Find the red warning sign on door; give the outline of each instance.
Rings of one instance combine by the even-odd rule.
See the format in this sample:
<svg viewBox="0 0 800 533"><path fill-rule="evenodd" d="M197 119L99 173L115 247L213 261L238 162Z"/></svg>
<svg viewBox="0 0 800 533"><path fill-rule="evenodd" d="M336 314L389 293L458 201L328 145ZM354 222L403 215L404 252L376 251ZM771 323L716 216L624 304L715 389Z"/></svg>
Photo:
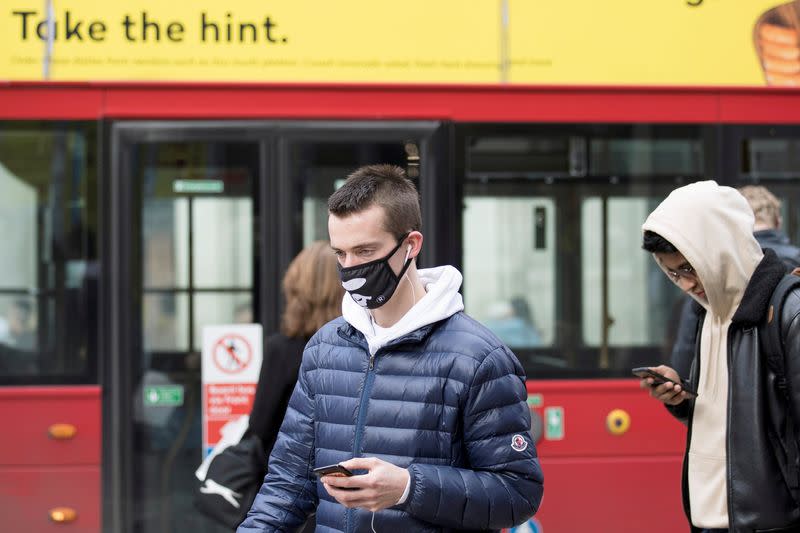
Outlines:
<svg viewBox="0 0 800 533"><path fill-rule="evenodd" d="M207 325L203 330L202 375L203 393L203 447L206 453L210 452L220 439L222 428L227 424L249 414L252 408L262 360L262 329L259 324Z"/></svg>
<svg viewBox="0 0 800 533"><path fill-rule="evenodd" d="M253 358L252 347L245 337L237 334L230 333L223 336L216 342L213 352L213 361L216 367L223 372L231 374L237 374L243 372L251 362Z"/></svg>

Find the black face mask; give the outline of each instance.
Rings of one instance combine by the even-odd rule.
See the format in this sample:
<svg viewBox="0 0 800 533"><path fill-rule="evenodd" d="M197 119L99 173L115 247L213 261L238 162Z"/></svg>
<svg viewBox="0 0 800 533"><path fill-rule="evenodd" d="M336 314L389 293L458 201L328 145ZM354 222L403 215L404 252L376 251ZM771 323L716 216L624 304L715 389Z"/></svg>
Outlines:
<svg viewBox="0 0 800 533"><path fill-rule="evenodd" d="M408 234L405 234L400 240L396 247L385 257L366 263L345 268L337 264L340 279L344 288L358 305L370 309L375 309L385 304L391 298L404 274L412 262L411 258L407 259L399 274L395 275L388 261L399 249Z"/></svg>

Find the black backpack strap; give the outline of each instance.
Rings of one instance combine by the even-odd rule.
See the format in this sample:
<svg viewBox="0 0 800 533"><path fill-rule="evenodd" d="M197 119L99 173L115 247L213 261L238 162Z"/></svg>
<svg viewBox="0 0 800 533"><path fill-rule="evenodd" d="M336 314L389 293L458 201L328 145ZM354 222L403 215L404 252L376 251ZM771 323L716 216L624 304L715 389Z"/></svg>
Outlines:
<svg viewBox="0 0 800 533"><path fill-rule="evenodd" d="M797 488L800 484L800 463L798 459L798 448L794 438L795 430L795 415L790 396L790 386L786 376L785 345L782 333L781 319L785 300L788 294L800 286L800 269L797 269L790 274L784 276L771 295L765 324L762 330L763 345L766 356L767 365L775 375L776 385L784 398L787 410L786 425L786 433L789 441L784 444L787 456L787 465L795 465L788 468L787 481L791 488Z"/></svg>
<svg viewBox="0 0 800 533"><path fill-rule="evenodd" d="M770 298L766 320L766 324L763 330L764 346L766 353L768 366L776 375L778 386L788 399L788 386L785 368L785 348L782 331L781 317L785 300L788 294L800 285L800 268L795 271L783 277L774 290Z"/></svg>

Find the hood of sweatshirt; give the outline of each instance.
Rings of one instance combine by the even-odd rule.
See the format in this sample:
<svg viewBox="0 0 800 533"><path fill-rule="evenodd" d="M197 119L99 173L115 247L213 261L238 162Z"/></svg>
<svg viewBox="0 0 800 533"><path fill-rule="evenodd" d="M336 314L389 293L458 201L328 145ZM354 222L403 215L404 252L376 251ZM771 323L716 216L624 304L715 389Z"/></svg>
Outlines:
<svg viewBox="0 0 800 533"><path fill-rule="evenodd" d="M754 216L744 197L732 188L718 185L715 181L702 181L676 189L648 216L641 229L657 233L673 244L692 266L703 285L708 302L694 298L712 314L719 318L727 319L731 317L739 303L749 280L763 256L761 249L753 234Z"/></svg>
<svg viewBox="0 0 800 533"><path fill-rule="evenodd" d="M459 290L463 279L461 273L453 266L443 266L434 268L418 270L418 275L427 292L416 303L399 321L389 328L381 328L376 326L369 311L355 303L348 293L344 295L342 307L343 318L365 336L369 346L370 354L374 355L380 348L392 341L427 325L443 320L464 309L463 300Z"/></svg>

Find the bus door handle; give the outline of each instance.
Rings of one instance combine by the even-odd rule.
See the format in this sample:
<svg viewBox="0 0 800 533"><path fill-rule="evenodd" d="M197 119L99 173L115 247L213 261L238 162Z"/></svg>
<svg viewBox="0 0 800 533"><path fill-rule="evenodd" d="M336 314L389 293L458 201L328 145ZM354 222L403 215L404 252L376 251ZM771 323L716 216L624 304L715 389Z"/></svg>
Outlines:
<svg viewBox="0 0 800 533"><path fill-rule="evenodd" d="M58 507L50 510L48 514L50 519L51 520L56 523L69 523L75 521L77 517L77 511L71 508L65 507Z"/></svg>
<svg viewBox="0 0 800 533"><path fill-rule="evenodd" d="M75 437L77 430L75 425L63 423L58 423L51 425L48 429L48 436L53 439L58 440L69 440Z"/></svg>

